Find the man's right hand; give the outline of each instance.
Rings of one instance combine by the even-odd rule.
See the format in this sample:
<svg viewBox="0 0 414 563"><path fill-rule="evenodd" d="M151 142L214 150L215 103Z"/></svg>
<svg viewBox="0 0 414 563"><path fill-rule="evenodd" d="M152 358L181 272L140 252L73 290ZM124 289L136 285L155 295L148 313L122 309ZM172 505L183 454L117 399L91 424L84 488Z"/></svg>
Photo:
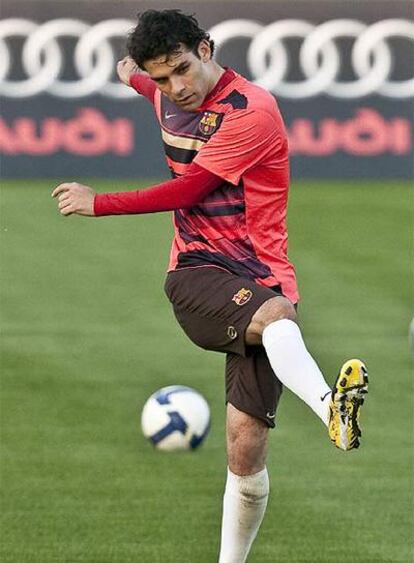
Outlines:
<svg viewBox="0 0 414 563"><path fill-rule="evenodd" d="M128 86L130 86L130 77L135 74L142 73L138 66L133 60L130 56L126 56L126 57L117 63L117 73L119 78L122 82Z"/></svg>

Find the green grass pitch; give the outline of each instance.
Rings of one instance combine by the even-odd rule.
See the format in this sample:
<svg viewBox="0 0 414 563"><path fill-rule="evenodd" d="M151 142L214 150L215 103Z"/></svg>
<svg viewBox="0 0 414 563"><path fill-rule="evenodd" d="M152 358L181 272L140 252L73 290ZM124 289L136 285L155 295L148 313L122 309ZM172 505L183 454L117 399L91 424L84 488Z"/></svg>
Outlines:
<svg viewBox="0 0 414 563"><path fill-rule="evenodd" d="M226 466L224 445L223 356L198 350L179 329L163 291L164 272L168 259L171 230L169 214L93 219L60 216L49 194L56 181L4 181L1 196L1 321L2 343L1 384L1 562L6 563L88 562L92 563L212 563L217 560L222 497ZM290 195L290 255L296 264L302 296L300 315L307 344L332 383L343 360L356 356L365 359L371 376L370 394L362 415L363 441L360 450L346 454L333 448L322 425L303 403L286 391L280 406L277 429L272 432L268 464L271 480L271 495L265 519L248 563L386 563L412 561L412 353L408 345L408 328L412 314L411 194L405 182L356 182L295 182ZM191 385L201 391L212 405L212 430L201 450L186 454L164 454L154 451L140 434L139 415L146 398L157 388L171 384ZM134 188L135 183L100 181L90 183L101 191Z"/></svg>

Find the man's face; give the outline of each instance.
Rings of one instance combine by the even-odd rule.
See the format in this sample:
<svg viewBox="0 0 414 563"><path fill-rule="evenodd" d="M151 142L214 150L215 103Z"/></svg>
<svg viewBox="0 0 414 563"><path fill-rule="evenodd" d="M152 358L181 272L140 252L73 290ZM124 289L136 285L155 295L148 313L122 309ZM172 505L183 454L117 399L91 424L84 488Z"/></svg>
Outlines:
<svg viewBox="0 0 414 563"><path fill-rule="evenodd" d="M146 61L144 66L149 75L156 83L161 92L167 96L171 101L186 111L194 111L201 105L214 84L211 84L212 78L211 65L209 64L211 57L210 47L207 41L202 41L198 48L199 58L184 46L181 47L179 51L169 56L163 55L159 57Z"/></svg>

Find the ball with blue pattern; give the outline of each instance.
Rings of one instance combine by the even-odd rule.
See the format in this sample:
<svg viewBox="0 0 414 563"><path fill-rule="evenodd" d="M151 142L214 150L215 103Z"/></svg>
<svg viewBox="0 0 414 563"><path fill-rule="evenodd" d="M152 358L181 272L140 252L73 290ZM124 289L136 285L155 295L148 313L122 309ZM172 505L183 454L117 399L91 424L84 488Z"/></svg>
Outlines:
<svg viewBox="0 0 414 563"><path fill-rule="evenodd" d="M192 450L198 448L205 439L210 429L210 410L206 399L197 391L189 387L174 385L160 389L150 396L143 408L141 419L141 425L144 436L150 440L156 449L167 451Z"/></svg>

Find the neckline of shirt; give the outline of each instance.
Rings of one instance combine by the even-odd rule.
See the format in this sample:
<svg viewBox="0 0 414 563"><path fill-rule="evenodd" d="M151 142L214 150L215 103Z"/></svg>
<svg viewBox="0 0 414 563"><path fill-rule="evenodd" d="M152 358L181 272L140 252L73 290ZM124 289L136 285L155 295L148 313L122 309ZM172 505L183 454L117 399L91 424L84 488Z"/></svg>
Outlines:
<svg viewBox="0 0 414 563"><path fill-rule="evenodd" d="M214 87L206 97L201 105L198 109L198 111L202 110L208 104L231 82L235 79L237 75L233 69L224 66L225 71L220 78Z"/></svg>

